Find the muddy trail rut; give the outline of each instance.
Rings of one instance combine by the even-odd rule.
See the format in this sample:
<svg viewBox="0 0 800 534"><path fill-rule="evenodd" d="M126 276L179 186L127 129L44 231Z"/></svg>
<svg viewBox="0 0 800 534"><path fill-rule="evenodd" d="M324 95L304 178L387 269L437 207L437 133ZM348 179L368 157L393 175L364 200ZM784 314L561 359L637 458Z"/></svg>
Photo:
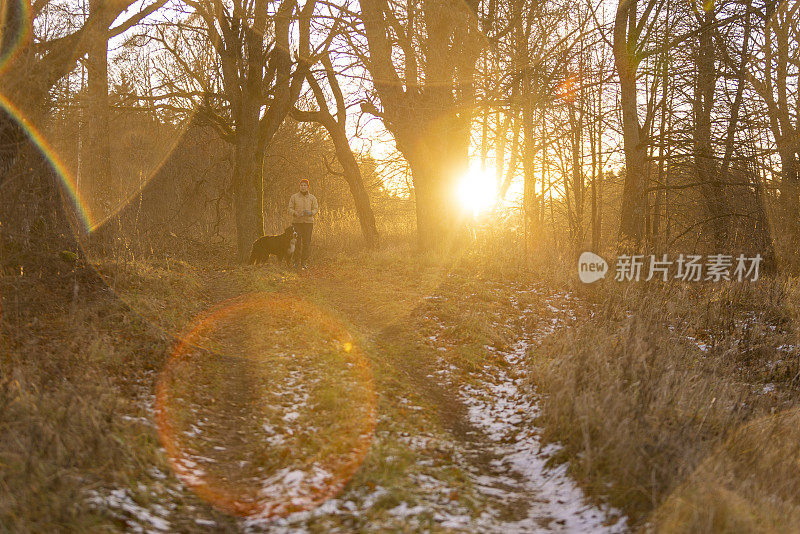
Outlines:
<svg viewBox="0 0 800 534"><path fill-rule="evenodd" d="M219 271L202 275L207 311L190 326L165 369L144 389L141 400L171 469L151 470L159 484L90 495L95 506L105 508L131 531L349 532L354 531L453 532L626 532L626 521L616 510L590 503L562 466L548 465L558 446L542 446L535 422L539 402L528 380L527 354L549 334L569 324L579 303L568 293L511 284L493 284L487 294L504 302L504 313L489 326L512 334L502 343L483 345L469 362L449 357L457 349L446 309L466 305L454 301L458 278L422 288L402 305L384 295L374 301L359 296L376 289L344 282L343 273L313 269L281 284L279 292L258 292Z"/></svg>

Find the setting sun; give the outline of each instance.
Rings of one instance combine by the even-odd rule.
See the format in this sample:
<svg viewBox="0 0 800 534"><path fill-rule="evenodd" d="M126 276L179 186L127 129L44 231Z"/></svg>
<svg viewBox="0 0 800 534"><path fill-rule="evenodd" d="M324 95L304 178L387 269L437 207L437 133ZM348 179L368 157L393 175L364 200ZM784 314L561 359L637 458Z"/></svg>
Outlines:
<svg viewBox="0 0 800 534"><path fill-rule="evenodd" d="M495 180L494 173L487 169L482 169L478 166L471 166L468 172L462 179L458 186L458 195L463 207L471 211L475 216L493 207L497 201L497 185Z"/></svg>

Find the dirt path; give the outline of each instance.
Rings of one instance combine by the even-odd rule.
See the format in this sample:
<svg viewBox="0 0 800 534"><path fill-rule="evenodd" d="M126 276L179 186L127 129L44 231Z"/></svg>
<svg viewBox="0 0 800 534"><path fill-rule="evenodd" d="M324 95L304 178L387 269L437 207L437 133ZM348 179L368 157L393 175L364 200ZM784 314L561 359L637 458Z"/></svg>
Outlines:
<svg viewBox="0 0 800 534"><path fill-rule="evenodd" d="M492 294L507 301L504 323L495 326L515 334L507 345L484 345L479 365L465 365L452 355L448 334L453 325L435 315L436 303L449 304L454 295L446 283L386 287L385 278L371 283L369 273L358 283L344 271L314 269L280 284L282 291L297 294L338 314L359 339L372 363L377 397L377 424L368 454L355 477L343 491L316 508L277 519L233 519L180 503L186 488L181 482L160 496L172 504L140 505L132 495L95 496L98 505L115 508L131 530L160 531L176 529L258 532L376 531L533 532L623 532L627 528L616 512L588 504L582 492L565 473L566 466L549 469L546 462L557 449L541 446L535 424L537 400L526 385L526 351L555 329L568 323L572 312L570 295L534 288L494 284ZM249 357L216 364L186 367L196 374L180 383L205 384L180 391L183 436L193 451L191 471L200 478L210 473L228 493L256 494L253 488L268 487L272 495L300 496L313 483L325 485L329 468L319 455L326 441L346 427L326 427L330 418L361 417L359 410L342 405L340 399L354 396L325 381L332 368L298 365L282 368L271 361ZM209 304L233 297L252 289L217 271L203 275ZM241 353L262 353L272 340L256 315L243 326L249 334L236 342ZM312 416L325 396L334 396L337 409L321 418ZM421 320L430 326L423 337L417 328ZM402 292L404 299L391 299L392 291Z"/></svg>
<svg viewBox="0 0 800 534"><path fill-rule="evenodd" d="M469 456L481 459L472 473L480 492L495 497L496 507L489 507L478 523L470 525L483 532L621 532L625 530L624 520L617 520L618 512L593 506L587 503L584 494L566 474L566 464L553 469L548 468L548 461L557 450L554 446L542 447L535 421L538 411L538 400L525 383L530 368L526 365L526 353L556 329L564 327L573 318L570 294L547 292L544 288L526 289L515 288L509 299L523 326L532 315L538 327L531 331L524 326L519 330L519 337L508 350L485 347L500 358L501 365L488 365L471 376L460 389L460 397L468 407L468 418L479 430L465 446ZM544 299L547 305L547 312L521 305L518 298L522 294L531 292ZM555 303L561 303L565 308L557 308Z"/></svg>

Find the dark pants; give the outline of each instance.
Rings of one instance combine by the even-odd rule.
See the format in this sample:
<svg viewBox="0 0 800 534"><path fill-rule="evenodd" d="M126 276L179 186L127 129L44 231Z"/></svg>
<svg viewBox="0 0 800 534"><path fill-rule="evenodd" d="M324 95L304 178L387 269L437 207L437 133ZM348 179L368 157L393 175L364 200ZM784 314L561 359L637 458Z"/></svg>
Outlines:
<svg viewBox="0 0 800 534"><path fill-rule="evenodd" d="M295 253L295 264L298 265L302 262L304 265L308 259L310 248L313 225L313 223L293 223L293 227L298 236L298 240Z"/></svg>

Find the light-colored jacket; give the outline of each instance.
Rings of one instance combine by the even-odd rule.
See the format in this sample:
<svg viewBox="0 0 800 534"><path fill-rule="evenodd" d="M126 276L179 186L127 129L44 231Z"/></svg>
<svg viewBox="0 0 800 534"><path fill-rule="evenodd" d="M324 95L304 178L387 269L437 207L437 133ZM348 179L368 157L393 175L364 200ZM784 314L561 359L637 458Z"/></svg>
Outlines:
<svg viewBox="0 0 800 534"><path fill-rule="evenodd" d="M318 213L319 209L318 202L315 196L309 192L305 195L300 192L296 192L290 197L289 206L289 212L292 217L292 223L313 223L313 217ZM302 214L307 210L311 212L310 216L304 215Z"/></svg>

